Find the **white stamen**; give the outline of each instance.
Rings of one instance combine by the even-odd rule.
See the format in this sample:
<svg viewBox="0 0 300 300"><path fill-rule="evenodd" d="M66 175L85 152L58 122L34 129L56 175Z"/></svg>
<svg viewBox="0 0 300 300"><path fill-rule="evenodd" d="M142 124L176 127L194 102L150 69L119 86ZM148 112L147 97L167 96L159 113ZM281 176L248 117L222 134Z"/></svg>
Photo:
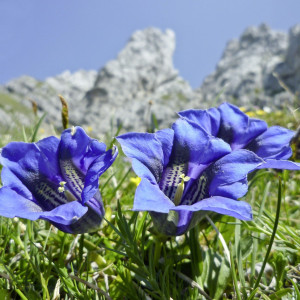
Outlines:
<svg viewBox="0 0 300 300"><path fill-rule="evenodd" d="M58 184L60 184L60 187L58 187L58 191L59 193L63 193L65 190L64 185L67 183L64 181L62 181Z"/></svg>
<svg viewBox="0 0 300 300"><path fill-rule="evenodd" d="M76 128L73 126L72 125L71 132L72 137L76 132Z"/></svg>
<svg viewBox="0 0 300 300"><path fill-rule="evenodd" d="M64 187L58 187L58 191L59 193L63 193L65 191Z"/></svg>

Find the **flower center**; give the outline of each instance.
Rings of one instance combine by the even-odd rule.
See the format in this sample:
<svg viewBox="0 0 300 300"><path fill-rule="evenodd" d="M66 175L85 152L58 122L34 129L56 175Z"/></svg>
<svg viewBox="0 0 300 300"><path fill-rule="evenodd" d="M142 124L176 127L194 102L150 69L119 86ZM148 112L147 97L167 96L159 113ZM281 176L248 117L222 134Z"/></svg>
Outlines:
<svg viewBox="0 0 300 300"><path fill-rule="evenodd" d="M185 195L184 200L182 204L183 205L191 205L202 200L203 199L208 196L208 179L207 174L203 174L199 179L194 181L188 188L187 194L186 192Z"/></svg>
<svg viewBox="0 0 300 300"><path fill-rule="evenodd" d="M174 202L175 206L178 206L180 204L181 200L184 190L185 182L187 182L191 179L189 178L191 177L185 176L185 174L181 174L179 177L181 178L181 181L178 186L176 190L176 192L174 198Z"/></svg>
<svg viewBox="0 0 300 300"><path fill-rule="evenodd" d="M59 193L63 193L65 190L64 185L67 183L65 181L61 181L60 184L59 188L58 186L58 191Z"/></svg>

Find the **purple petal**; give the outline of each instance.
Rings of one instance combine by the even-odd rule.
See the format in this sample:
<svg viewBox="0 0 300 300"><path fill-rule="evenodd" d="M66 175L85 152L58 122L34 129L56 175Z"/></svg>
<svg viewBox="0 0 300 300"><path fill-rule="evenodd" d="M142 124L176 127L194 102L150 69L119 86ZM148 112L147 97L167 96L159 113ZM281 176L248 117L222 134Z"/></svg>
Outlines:
<svg viewBox="0 0 300 300"><path fill-rule="evenodd" d="M221 115L221 121L220 130L217 136L224 140L231 145L232 150L240 149L244 147L255 138L262 133L267 130L267 124L263 121L255 119L250 118L235 106L227 103L224 103L218 107Z"/></svg>
<svg viewBox="0 0 300 300"><path fill-rule="evenodd" d="M40 218L53 222L64 225L69 225L74 223L78 220L87 212L88 208L85 206L76 201L73 201L68 203L61 205L50 211L46 211L41 213Z"/></svg>
<svg viewBox="0 0 300 300"><path fill-rule="evenodd" d="M168 213L171 208L175 206L173 202L167 197L164 194L157 185L152 184L147 178L143 178L136 190L134 201L133 210L136 211L151 211L164 213Z"/></svg>
<svg viewBox="0 0 300 300"><path fill-rule="evenodd" d="M99 177L111 164L116 159L112 155L112 150L106 152L106 145L90 138L80 126L75 128L66 130L62 134L59 149L59 158L60 168L68 187L72 193L79 201L83 200L83 203L87 201L94 196L98 188L98 183ZM118 155L116 151L114 155Z"/></svg>
<svg viewBox="0 0 300 300"><path fill-rule="evenodd" d="M193 178L197 178L199 175L210 163L223 156L230 153L231 149L229 145L220 139L212 137L208 134L196 124L183 119L179 119L172 125L175 133L173 150L171 160L176 162L177 161L189 164L187 175Z"/></svg>
<svg viewBox="0 0 300 300"><path fill-rule="evenodd" d="M30 184L39 177L47 177L51 181L59 183L62 179L58 164L57 155L58 146L59 140L53 136L42 140L37 143L11 142L2 149L1 157L0 160L2 165L8 167L23 183L26 182Z"/></svg>
<svg viewBox="0 0 300 300"><path fill-rule="evenodd" d="M188 229L191 223L192 218L195 213L193 212L181 210L182 211L171 211L168 213L149 212L153 221L154 226L157 230L159 232L166 235L173 236L177 236L185 233Z"/></svg>
<svg viewBox="0 0 300 300"><path fill-rule="evenodd" d="M271 168L278 169L296 170L300 170L300 163L298 163L286 160L267 159L265 163L259 166L257 169Z"/></svg>
<svg viewBox="0 0 300 300"><path fill-rule="evenodd" d="M203 210L208 211L212 211L217 213L226 215L231 216L237 218L241 220L245 220L247 221L252 220L252 211L251 206L247 203L242 201L238 201L228 198L217 196L212 196L214 197L204 199L192 205L180 205L173 208L171 210L181 211L179 210L187 211L191 211L193 212Z"/></svg>
<svg viewBox="0 0 300 300"><path fill-rule="evenodd" d="M24 218L32 220L35 220L40 218L61 224L68 225L72 223L76 220L82 217L87 211L87 207L83 206L79 203L75 201L65 204L59 206L50 211L43 211L40 206L18 194L14 191L6 187L2 187L0 190L0 215L11 218L16 217Z"/></svg>
<svg viewBox="0 0 300 300"><path fill-rule="evenodd" d="M247 177L245 177L245 178L235 182L222 185L219 185L213 192L213 194L211 190L211 195L217 195L222 196L227 198L238 199L244 196L248 191L248 184Z"/></svg>
<svg viewBox="0 0 300 300"><path fill-rule="evenodd" d="M89 137L81 127L76 127L72 129L68 129L63 132L61 136L61 140L59 150L59 156L60 160L70 160L75 167L83 174L85 175L91 163L97 158L105 153L106 149L106 145L96 140Z"/></svg>
<svg viewBox="0 0 300 300"><path fill-rule="evenodd" d="M100 227L104 214L104 212L102 200L100 201L93 198L89 200L87 204L86 204L88 209L86 213L80 218L76 219L74 219L74 222L68 225L58 224L60 223L53 222L51 223L61 230L68 233L78 234L96 231ZM99 193L96 194L100 195Z"/></svg>
<svg viewBox="0 0 300 300"><path fill-rule="evenodd" d="M174 131L173 130L168 128L169 129L164 129L156 132L155 135L155 136L161 143L164 156L164 164L163 162L164 168L169 162L170 156L172 151L174 135Z"/></svg>
<svg viewBox="0 0 300 300"><path fill-rule="evenodd" d="M3 167L1 173L1 179L3 186L7 187L13 190L22 196L31 201L35 201L32 194L29 190L14 173L10 171L7 167Z"/></svg>
<svg viewBox="0 0 300 300"><path fill-rule="evenodd" d="M52 181L56 182L61 179L61 175L58 158L59 139L53 136L49 137L41 140L36 143L37 147L39 148L41 153L43 153L45 164L40 164L40 167L39 172L42 172L46 176ZM56 176L59 175L58 179ZM45 168L45 170L42 169Z"/></svg>
<svg viewBox="0 0 300 300"><path fill-rule="evenodd" d="M177 226L176 235L181 235L185 233L188 229L191 223L193 216L194 213L190 211L183 210L179 210L177 211L178 215L178 221Z"/></svg>
<svg viewBox="0 0 300 300"><path fill-rule="evenodd" d="M295 133L292 131L282 127L278 126L273 126L259 136L250 143L248 144L246 148L255 153L259 156L265 159L269 158L276 159L288 159L292 154L291 147L290 149L289 144Z"/></svg>
<svg viewBox="0 0 300 300"><path fill-rule="evenodd" d="M218 134L220 125L220 114L217 108L210 108L210 109L204 110L197 110L193 109L182 111L178 113L180 117L184 118L197 124L209 134L215 136Z"/></svg>
<svg viewBox="0 0 300 300"><path fill-rule="evenodd" d="M210 180L209 195L214 196L216 195L221 196L230 196L234 198L238 195L240 197L244 195L243 193L248 192L244 185L247 174L255 169L263 163L263 160L256 155L252 152L247 150L242 149L234 151L220 159L213 164L208 171Z"/></svg>
<svg viewBox="0 0 300 300"><path fill-rule="evenodd" d="M109 150L93 161L90 165L86 174L85 179L84 187L82 193L82 199L83 203L84 203L90 200L95 194L98 191L99 187L99 177L109 168L116 158L118 154L118 151L116 147L114 147L114 150Z"/></svg>
<svg viewBox="0 0 300 300"><path fill-rule="evenodd" d="M35 199L44 210L51 210L57 206L68 202L68 201L64 194L58 192L59 183L64 180L60 171L59 171L57 159L56 157L58 141L55 137L50 137L40 141L36 144L32 143L31 144L20 142L12 142L10 143L2 149L1 158L1 164L11 172L4 171L2 177L4 181L10 182L10 186L14 186L21 195L28 195L28 189L33 196L33 198L29 194L29 199L33 200ZM14 185L11 183L13 179L13 174L17 179ZM23 192L21 192L22 188L22 184L24 185Z"/></svg>
<svg viewBox="0 0 300 300"><path fill-rule="evenodd" d="M7 187L2 187L0 190L0 215L6 217L10 218L17 217L25 218L31 220L35 220L39 218L43 210L40 206L30 200L27 199L13 190Z"/></svg>
<svg viewBox="0 0 300 300"><path fill-rule="evenodd" d="M140 177L146 177L153 183L157 182L161 175L163 169L164 159L164 154L162 148L162 143L156 138L155 134L145 133L127 133L116 138L121 145L122 149L126 156L138 161L138 163L133 164L134 172Z"/></svg>

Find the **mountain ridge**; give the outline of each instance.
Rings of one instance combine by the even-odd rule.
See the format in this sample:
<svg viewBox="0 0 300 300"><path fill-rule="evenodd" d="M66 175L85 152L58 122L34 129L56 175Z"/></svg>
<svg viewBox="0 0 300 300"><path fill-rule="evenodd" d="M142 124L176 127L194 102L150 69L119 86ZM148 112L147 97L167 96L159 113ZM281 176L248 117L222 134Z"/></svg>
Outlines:
<svg viewBox="0 0 300 300"><path fill-rule="evenodd" d="M54 77L48 77L43 82L29 76L21 76L0 87L0 117L0 123L13 124L13 118L7 113L7 109L3 102L4 97L10 97L25 107L30 108L31 104L28 98L37 102L40 113L47 112L46 121L60 128L61 121L60 111L61 107L57 95L62 94L68 102L70 110L70 124L90 126L98 132L105 133L111 130L112 123L116 128L120 123L125 130L143 131L151 129L157 122L160 128L167 127L176 119L176 111L191 108L205 108L226 101L251 108L271 109L280 108L284 105L299 106L293 95L300 92L300 25L293 26L288 33L273 30L263 23L262 25L249 27L239 37L228 42L222 56L213 73L207 76L201 86L197 89L193 90L187 81L183 79L173 65L173 55L175 48L175 33L169 29L162 31L156 28L148 28L134 32L125 46L119 53L115 59L110 61L98 71L79 70L73 73L66 71ZM27 113L18 117L26 126L31 120ZM283 88L278 79L273 76L274 71L288 89Z"/></svg>

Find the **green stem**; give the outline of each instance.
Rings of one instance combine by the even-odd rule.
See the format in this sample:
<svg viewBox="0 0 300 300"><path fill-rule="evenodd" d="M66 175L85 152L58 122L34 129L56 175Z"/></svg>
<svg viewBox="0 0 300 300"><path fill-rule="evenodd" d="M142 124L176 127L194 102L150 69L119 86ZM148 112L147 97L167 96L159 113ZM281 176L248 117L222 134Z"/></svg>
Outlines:
<svg viewBox="0 0 300 300"><path fill-rule="evenodd" d="M254 284L255 270L256 261L258 245L258 233L255 233L253 234L254 238L253 243L253 247L251 263L251 268L250 285L252 286ZM266 186L264 192L261 204L259 210L257 218L258 220L261 219L261 218L264 208L266 200L269 194L269 191L271 186L271 182L269 181Z"/></svg>
<svg viewBox="0 0 300 300"><path fill-rule="evenodd" d="M229 244L230 250L230 258L231 272L234 285L236 297L238 300L242 300L238 285L236 273L235 269L235 265L233 257L233 251L231 243Z"/></svg>
<svg viewBox="0 0 300 300"><path fill-rule="evenodd" d="M154 266L157 267L158 265L159 259L161 255L162 244L162 240L159 238L155 238L155 242L154 257Z"/></svg>
<svg viewBox="0 0 300 300"><path fill-rule="evenodd" d="M282 184L280 176L279 179L278 194L277 209L276 214L273 231L271 236L270 241L265 257L259 274L257 279L255 283L254 290L258 288L259 284L265 268L270 252L272 247L279 221L280 210L281 204L281 192Z"/></svg>
<svg viewBox="0 0 300 300"><path fill-rule="evenodd" d="M77 265L81 266L83 259L83 252L85 237L84 239L84 234L85 233L81 234L80 238L79 247L79 264Z"/></svg>
<svg viewBox="0 0 300 300"><path fill-rule="evenodd" d="M192 228L189 233L189 240L188 238L191 254L191 265L194 282L195 280L203 290L203 284L201 279L202 263L202 255L199 240L199 229L196 225L196 227Z"/></svg>
<svg viewBox="0 0 300 300"><path fill-rule="evenodd" d="M19 295L22 300L28 300L28 298L18 289L16 289L17 294Z"/></svg>

